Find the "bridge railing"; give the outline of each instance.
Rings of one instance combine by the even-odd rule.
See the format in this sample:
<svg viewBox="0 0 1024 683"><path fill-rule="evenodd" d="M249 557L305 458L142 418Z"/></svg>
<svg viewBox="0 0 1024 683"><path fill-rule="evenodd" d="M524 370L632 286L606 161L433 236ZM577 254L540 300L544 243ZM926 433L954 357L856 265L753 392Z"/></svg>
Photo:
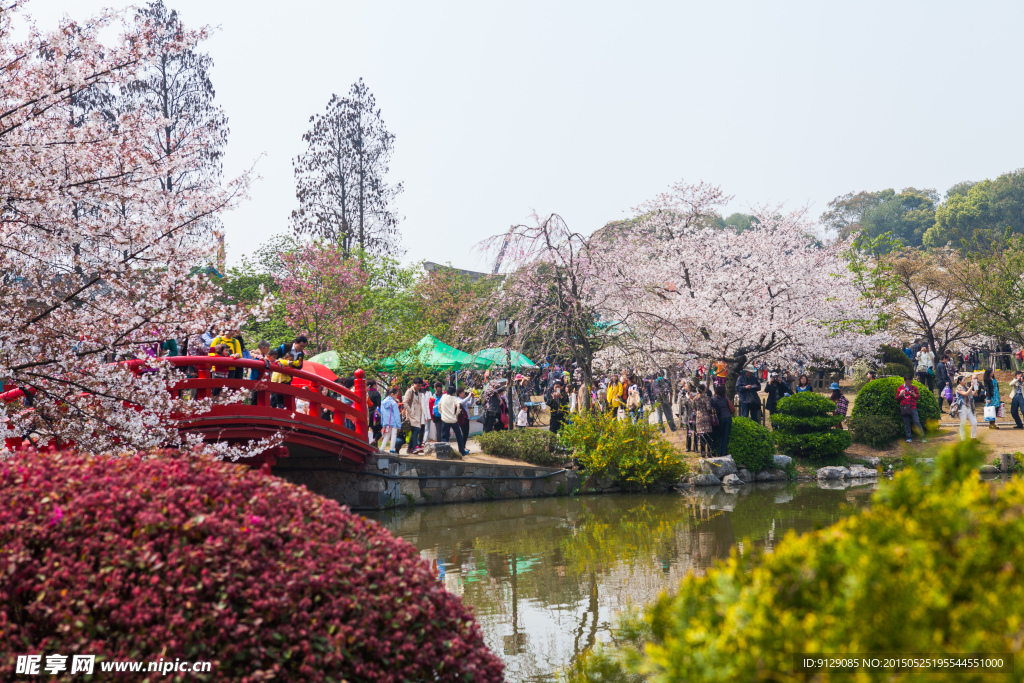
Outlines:
<svg viewBox="0 0 1024 683"><path fill-rule="evenodd" d="M236 421L242 425L247 421L270 421L285 429L311 428L340 434L366 444L369 433L366 384L364 370L356 370L354 388L350 389L316 374L295 368L267 364L262 361L208 356L177 356L161 359L180 369L194 369L195 375L171 382L167 388L174 398L183 398L186 392L193 392L196 399L210 398L222 391L246 391L253 397L252 405L230 404L214 405L209 414L182 418L182 427L202 429L204 421L216 420L220 425L219 430L225 433L224 422ZM15 388L0 394L0 400L8 402L26 398L35 390ZM149 361L134 360L125 362L137 375L154 370ZM272 381L273 372L306 382L304 386ZM215 368L218 373L241 369L246 379L214 377ZM271 395L277 395L276 406L272 406ZM239 437L245 430L233 430ZM321 411L330 411L326 420ZM304 401L306 405L300 409L298 401ZM7 439L9 444L21 439ZM324 389L335 396L323 394Z"/></svg>
<svg viewBox="0 0 1024 683"><path fill-rule="evenodd" d="M185 378L170 385L168 390L179 399L185 391L194 390L196 399L210 398L219 390L241 390L250 392L254 399L252 405L266 410L288 414L294 413L303 416L302 422L322 422L364 442L368 439L367 393L364 370L356 370L354 387L349 389L336 382L304 370L272 364L268 366L264 361L207 356L176 356L165 358L169 363L180 368L195 368L196 377ZM306 382L308 386L295 386L291 384L271 381L273 372ZM212 372L231 372L239 369L252 378L240 379L214 377ZM279 408L272 407L271 395L277 395ZM331 411L330 420L323 419L321 410ZM296 404L301 400L307 404L301 411ZM324 389L335 394L337 398L323 393Z"/></svg>

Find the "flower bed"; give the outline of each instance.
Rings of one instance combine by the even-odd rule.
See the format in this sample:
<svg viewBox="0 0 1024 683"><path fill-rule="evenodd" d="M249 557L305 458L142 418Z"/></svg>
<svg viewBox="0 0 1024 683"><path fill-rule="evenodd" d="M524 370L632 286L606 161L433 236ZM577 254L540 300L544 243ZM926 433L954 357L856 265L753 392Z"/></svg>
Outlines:
<svg viewBox="0 0 1024 683"><path fill-rule="evenodd" d="M484 645L478 626L460 601L437 582L413 546L333 502L282 480L233 464L160 452L111 459L74 454L28 452L0 464L0 622L0 661L10 662L23 653L97 654L106 659L188 659L214 662L210 676L192 675L195 680L238 681L417 680L500 681L504 665Z"/></svg>

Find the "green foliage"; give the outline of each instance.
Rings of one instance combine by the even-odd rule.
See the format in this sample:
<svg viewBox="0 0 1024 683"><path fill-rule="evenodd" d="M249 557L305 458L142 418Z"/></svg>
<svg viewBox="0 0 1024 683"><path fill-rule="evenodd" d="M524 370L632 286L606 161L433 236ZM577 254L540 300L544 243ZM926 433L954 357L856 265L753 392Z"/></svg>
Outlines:
<svg viewBox="0 0 1024 683"><path fill-rule="evenodd" d="M774 433L776 443L780 451L798 457L814 460L821 464L838 463L842 461L846 450L852 444L853 438L851 432L837 429L826 431L797 434L778 432Z"/></svg>
<svg viewBox="0 0 1024 683"><path fill-rule="evenodd" d="M851 414L852 424L857 422L857 418L865 416L875 416L889 420L892 425L890 433L895 435L893 442L904 430L898 401L896 397L899 386L905 381L897 377L883 377L868 383L858 394ZM938 421L941 415L936 398L927 387L914 380L913 384L919 391L918 412L923 426L930 430ZM877 422L870 425L876 445L878 438L887 432ZM860 440L864 431L855 431L854 436L859 443L867 443Z"/></svg>
<svg viewBox="0 0 1024 683"><path fill-rule="evenodd" d="M567 448L572 450L586 474L601 477L610 477L621 486L644 489L660 484L673 483L686 474L689 468L675 450L663 437L657 427L650 424L646 415L635 423L629 420L620 420L601 411L589 411L572 415L570 420L560 431L561 442Z"/></svg>
<svg viewBox="0 0 1024 683"><path fill-rule="evenodd" d="M777 406L777 412L779 416L805 417L824 416L831 416L836 408L836 404L823 395L810 392L802 392L780 399ZM829 424L829 428L841 422L841 418ZM771 419L775 427L775 414ZM798 431L811 431L804 429Z"/></svg>
<svg viewBox="0 0 1024 683"><path fill-rule="evenodd" d="M951 262L953 275L962 285L961 295L964 305L971 307L970 328L978 334L1007 339L1014 342L1017 347L1024 345L1024 235L1007 234L997 239L990 239L987 244L979 240L974 241L962 260Z"/></svg>
<svg viewBox="0 0 1024 683"><path fill-rule="evenodd" d="M859 391L867 382L867 372L875 370L876 364L865 358L856 361L852 368L852 379L854 390Z"/></svg>
<svg viewBox="0 0 1024 683"><path fill-rule="evenodd" d="M913 376L914 374L913 370L904 365L896 363L886 363L883 367L881 375L886 376L904 378L908 376Z"/></svg>
<svg viewBox="0 0 1024 683"><path fill-rule="evenodd" d="M902 422L897 423L888 417L871 415L859 415L849 417L849 426L855 442L865 444L876 449L883 449L901 437L904 433Z"/></svg>
<svg viewBox="0 0 1024 683"><path fill-rule="evenodd" d="M777 433L784 432L795 434L801 434L817 432L832 429L843 421L843 417L838 415L819 415L804 417L777 413L772 415L771 420L773 430Z"/></svg>
<svg viewBox="0 0 1024 683"><path fill-rule="evenodd" d="M887 366L891 364L895 364L904 366L908 372L913 372L914 368L913 364L907 356L902 350L890 345L883 345L880 349L880 354L883 365Z"/></svg>
<svg viewBox="0 0 1024 683"><path fill-rule="evenodd" d="M752 228L760 223L756 216L740 213L734 213L723 219L719 216L715 216L711 221L711 226L717 229L729 229L741 233Z"/></svg>
<svg viewBox="0 0 1024 683"><path fill-rule="evenodd" d="M281 275L283 271L280 254L290 252L298 246L298 242L287 233L270 237L252 256L243 257L238 267L229 268L224 278L218 281L223 291L223 298L226 303L244 307L255 307L268 295L274 296L279 290L275 277ZM242 332L248 348L255 349L258 342L265 339L273 346L292 341L298 332L286 322L284 306L279 300L274 299L269 314L263 318L251 317L243 327Z"/></svg>
<svg viewBox="0 0 1024 683"><path fill-rule="evenodd" d="M925 233L936 223L936 205L939 199L937 192L931 189L919 190L915 188L906 188L897 194L892 188L876 193L880 202L866 209L861 218L865 233L872 237L891 232L905 246L920 246Z"/></svg>
<svg viewBox="0 0 1024 683"><path fill-rule="evenodd" d="M910 467L897 474L892 482L882 481L871 506L823 530L800 535L790 532L768 553L745 548L703 575L689 574L674 593L663 594L647 608L640 624L629 623L619 646L600 649L581 663L573 680L625 681L639 675L652 682L682 681L729 682L839 680L826 674L809 675L793 667L793 653L810 652L883 656L892 652L927 652L935 655L977 652L1020 652L1021 603L1024 596L1019 567L1024 567L1024 480L1016 479L996 487L978 480L977 467L985 457L976 443L964 442L942 451L932 475ZM901 674L863 670L843 680L874 681L994 681L992 674L962 669L947 675L903 670ZM1023 681L1024 673L1018 665L1013 674L997 676L1000 680Z"/></svg>
<svg viewBox="0 0 1024 683"><path fill-rule="evenodd" d="M924 236L923 245L928 248L941 247L950 242L956 248L977 240L984 243L990 239L997 238L1007 230L1013 234L1024 234L1024 168L1012 172L1001 175L994 180L985 180L971 184L962 183L950 189L945 202L937 208L935 225Z"/></svg>
<svg viewBox="0 0 1024 683"><path fill-rule="evenodd" d="M728 451L738 466L747 468L751 472L757 472L772 468L774 464L774 450L770 430L748 418L740 417L734 417L732 423L728 447Z"/></svg>
<svg viewBox="0 0 1024 683"><path fill-rule="evenodd" d="M497 431L481 434L477 438L484 452L499 457L517 459L536 465L544 466L560 464L564 459L557 453L558 436L547 430L535 429L514 429Z"/></svg>
<svg viewBox="0 0 1024 683"><path fill-rule="evenodd" d="M781 399L778 404L777 413L772 415L773 437L780 451L793 456L823 461L837 461L852 443L852 436L849 432L834 428L842 422L844 416L834 415L836 404L822 395L807 392Z"/></svg>

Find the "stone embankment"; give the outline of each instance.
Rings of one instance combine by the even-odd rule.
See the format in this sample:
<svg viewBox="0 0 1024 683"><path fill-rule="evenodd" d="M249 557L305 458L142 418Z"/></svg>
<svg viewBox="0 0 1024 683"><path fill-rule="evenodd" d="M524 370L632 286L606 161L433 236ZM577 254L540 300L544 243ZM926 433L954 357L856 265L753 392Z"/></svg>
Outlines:
<svg viewBox="0 0 1024 683"><path fill-rule="evenodd" d="M685 485L699 486L738 485L755 482L784 481L787 477L785 470L793 460L789 456L781 455L775 455L774 468L756 473L751 472L745 468L738 467L732 457L728 456L700 459L699 463L700 467L699 472L684 478L681 483Z"/></svg>
<svg viewBox="0 0 1024 683"><path fill-rule="evenodd" d="M294 483L300 484L321 495L332 498L354 509L370 510L401 506L564 495L581 490L599 492L606 490L605 482L582 481L577 472L560 468L476 463L464 460L405 457L381 453L369 456L362 466L316 457L292 457L280 460L273 473Z"/></svg>

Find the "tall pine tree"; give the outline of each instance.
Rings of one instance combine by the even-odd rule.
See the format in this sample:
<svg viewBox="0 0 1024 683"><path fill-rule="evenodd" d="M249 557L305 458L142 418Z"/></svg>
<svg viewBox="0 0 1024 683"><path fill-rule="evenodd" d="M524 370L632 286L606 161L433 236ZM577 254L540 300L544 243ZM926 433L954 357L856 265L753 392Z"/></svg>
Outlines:
<svg viewBox="0 0 1024 683"><path fill-rule="evenodd" d="M292 212L292 226L296 233L309 235L338 244L346 255L357 248L374 254L393 253L398 249L398 217L392 204L402 189L402 184L389 185L386 179L394 144L394 135L387 131L374 98L363 80L359 79L351 87L347 96L332 95L324 113L310 117L311 129L302 137L309 147L293 163L299 209Z"/></svg>
<svg viewBox="0 0 1024 683"><path fill-rule="evenodd" d="M127 109L141 107L169 121L154 135L152 146L159 155L173 158L186 153L191 157L179 172L158 178L162 190L176 194L206 190L220 185L223 173L223 158L229 132L227 116L215 102L215 91L210 77L213 61L209 54L182 45L186 30L176 10L170 9L160 0L155 0L138 11L138 18L152 27L154 44L161 50L161 57L154 61L138 80L132 81L124 91L121 106ZM200 233L208 237L210 231L221 231L220 218L198 216L193 234ZM200 146L192 144L194 139L211 131L213 143Z"/></svg>

